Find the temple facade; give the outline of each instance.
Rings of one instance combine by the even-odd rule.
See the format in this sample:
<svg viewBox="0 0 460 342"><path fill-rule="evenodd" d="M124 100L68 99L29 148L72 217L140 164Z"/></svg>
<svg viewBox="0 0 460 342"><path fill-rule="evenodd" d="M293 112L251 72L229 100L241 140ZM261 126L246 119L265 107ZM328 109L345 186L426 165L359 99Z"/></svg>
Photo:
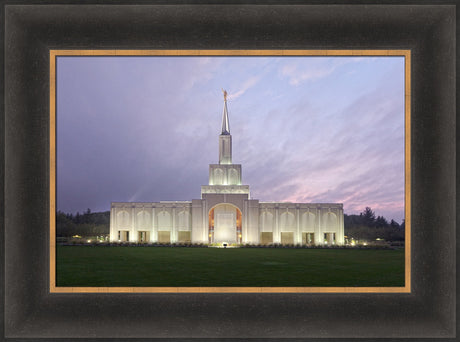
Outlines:
<svg viewBox="0 0 460 342"><path fill-rule="evenodd" d="M132 202L112 202L110 217L110 241L129 242L190 243L245 244L291 244L340 245L344 243L343 203L311 203L265 202L250 198L249 185L242 184L242 168L240 164L232 164L232 143L227 106L227 94L224 90L224 99L221 134L219 136L219 163L209 165L209 183L201 187L201 198L188 201Z"/></svg>

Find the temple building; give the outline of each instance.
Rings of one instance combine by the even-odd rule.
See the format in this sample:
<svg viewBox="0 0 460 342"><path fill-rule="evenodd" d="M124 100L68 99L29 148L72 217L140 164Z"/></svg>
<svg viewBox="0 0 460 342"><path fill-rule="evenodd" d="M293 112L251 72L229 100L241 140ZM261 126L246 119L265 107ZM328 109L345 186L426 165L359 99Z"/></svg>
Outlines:
<svg viewBox="0 0 460 342"><path fill-rule="evenodd" d="M242 184L242 168L240 164L232 164L232 143L227 106L227 94L224 90L224 99L221 132L219 136L219 163L209 165L209 184L201 186L201 198L188 201L132 202L112 202L110 216L110 241L131 242L179 243L183 242L229 244L308 244L323 245L344 244L343 203L311 203L265 202L250 198L249 185Z"/></svg>

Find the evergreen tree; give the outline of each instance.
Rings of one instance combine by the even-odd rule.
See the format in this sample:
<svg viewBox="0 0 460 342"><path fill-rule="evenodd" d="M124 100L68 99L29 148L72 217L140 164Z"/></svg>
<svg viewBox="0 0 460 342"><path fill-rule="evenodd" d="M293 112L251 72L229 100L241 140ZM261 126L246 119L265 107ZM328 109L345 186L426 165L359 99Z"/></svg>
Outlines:
<svg viewBox="0 0 460 342"><path fill-rule="evenodd" d="M393 228L395 228L399 229L400 227L400 226L397 222L392 219L390 222L390 226Z"/></svg>
<svg viewBox="0 0 460 342"><path fill-rule="evenodd" d="M371 227L375 226L375 220L376 222L375 214L370 207L366 207L365 209L360 215L363 220L363 224L369 227Z"/></svg>
<svg viewBox="0 0 460 342"><path fill-rule="evenodd" d="M388 221L382 216L378 216L376 220L375 221L375 226L378 227L388 227Z"/></svg>

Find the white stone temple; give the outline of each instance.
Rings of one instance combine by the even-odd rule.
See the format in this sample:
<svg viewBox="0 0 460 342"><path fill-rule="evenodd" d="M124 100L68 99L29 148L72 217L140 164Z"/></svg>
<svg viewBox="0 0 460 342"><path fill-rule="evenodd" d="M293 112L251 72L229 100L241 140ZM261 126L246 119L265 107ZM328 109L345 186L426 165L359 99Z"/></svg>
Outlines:
<svg viewBox="0 0 460 342"><path fill-rule="evenodd" d="M291 244L340 245L344 243L343 203L301 203L279 202L262 202L256 199L250 199L249 185L242 185L242 165L232 163L232 137L230 133L229 119L227 107L227 94L224 90L224 101L221 133L219 137L219 163L209 165L209 184L201 186L201 198L188 201L132 202L112 202L110 217L110 242L137 242L182 243L180 242L231 244L270 244L274 243Z"/></svg>

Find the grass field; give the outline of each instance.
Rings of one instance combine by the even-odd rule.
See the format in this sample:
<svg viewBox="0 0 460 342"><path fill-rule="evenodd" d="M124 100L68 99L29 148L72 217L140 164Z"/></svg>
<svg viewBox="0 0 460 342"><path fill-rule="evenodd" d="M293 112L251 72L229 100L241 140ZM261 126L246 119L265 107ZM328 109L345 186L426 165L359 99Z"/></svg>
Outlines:
<svg viewBox="0 0 460 342"><path fill-rule="evenodd" d="M129 247L57 246L56 261L56 274L57 286L120 286L124 287L147 286L169 286L173 287L188 286L316 286L345 286L349 287L388 286L404 286L404 250L340 249L308 249L250 248L223 249L209 248Z"/></svg>

